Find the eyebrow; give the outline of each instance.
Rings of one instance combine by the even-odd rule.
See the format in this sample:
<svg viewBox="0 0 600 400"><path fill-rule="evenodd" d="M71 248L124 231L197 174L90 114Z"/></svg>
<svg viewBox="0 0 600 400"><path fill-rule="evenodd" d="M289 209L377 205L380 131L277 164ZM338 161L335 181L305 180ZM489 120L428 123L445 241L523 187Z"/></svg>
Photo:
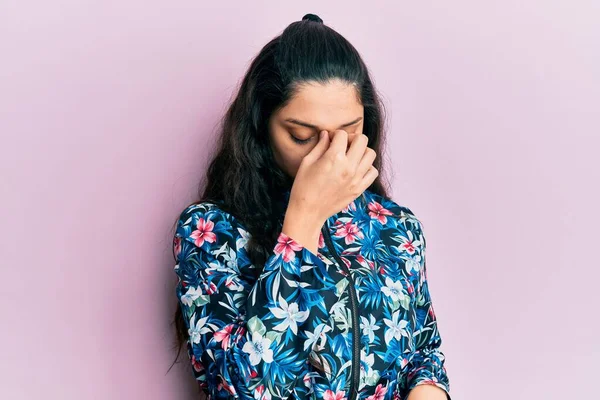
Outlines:
<svg viewBox="0 0 600 400"><path fill-rule="evenodd" d="M315 125L311 124L305 122L290 118L289 118L285 120L285 122L289 122L295 124L303 126L310 128L315 128L313 129L319 128ZM352 121L342 125L337 129L339 129L350 126L355 124L363 119L363 117L360 117Z"/></svg>

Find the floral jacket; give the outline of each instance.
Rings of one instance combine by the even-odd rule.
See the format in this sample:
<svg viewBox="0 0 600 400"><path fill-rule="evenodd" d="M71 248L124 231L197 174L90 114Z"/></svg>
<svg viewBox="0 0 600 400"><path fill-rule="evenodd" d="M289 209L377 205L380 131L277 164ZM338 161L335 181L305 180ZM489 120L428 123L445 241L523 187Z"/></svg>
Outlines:
<svg viewBox="0 0 600 400"><path fill-rule="evenodd" d="M415 385L430 384L443 389L449 400L449 380L440 348L441 340L426 278L425 259L425 240L420 222L411 210L373 192L367 190L344 209L327 219L321 230L318 253L313 253L282 232L257 280L245 246L250 236L240 221L214 203L205 202L189 206L181 213L173 243L178 281L176 291L190 335L187 348L195 379L211 399L247 399L404 400Z"/></svg>

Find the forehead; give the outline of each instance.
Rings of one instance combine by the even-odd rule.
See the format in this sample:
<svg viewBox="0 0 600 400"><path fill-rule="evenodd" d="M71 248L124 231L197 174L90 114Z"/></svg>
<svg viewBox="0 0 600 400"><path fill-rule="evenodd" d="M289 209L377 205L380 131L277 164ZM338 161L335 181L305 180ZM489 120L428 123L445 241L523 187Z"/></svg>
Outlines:
<svg viewBox="0 0 600 400"><path fill-rule="evenodd" d="M324 128L335 126L339 126L355 119L363 116L364 108L360 103L356 86L345 82L337 81L333 81L326 84L312 82L308 83L304 83L298 87L297 92L287 105L278 112L280 120L283 121L287 118L293 118Z"/></svg>

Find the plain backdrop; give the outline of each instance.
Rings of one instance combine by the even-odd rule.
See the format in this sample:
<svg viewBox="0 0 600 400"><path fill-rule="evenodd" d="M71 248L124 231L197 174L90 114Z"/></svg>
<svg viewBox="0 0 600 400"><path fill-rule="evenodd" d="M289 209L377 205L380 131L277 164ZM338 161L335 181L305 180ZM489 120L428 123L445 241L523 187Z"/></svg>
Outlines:
<svg viewBox="0 0 600 400"><path fill-rule="evenodd" d="M423 221L428 242L428 274L454 400L546 399L587 399L597 396L600 365L598 244L600 161L600 3L596 1L517 0L432 2L387 1L217 2L184 0L54 1L1 0L0 4L0 148L1 293L0 396L5 399L196 399L191 370L185 356L167 373L174 357L171 321L175 306L171 227L182 208L193 199L213 144L215 128L252 57L274 36L307 13L316 13L355 45L367 63L388 110L388 171L395 201L411 208Z"/></svg>

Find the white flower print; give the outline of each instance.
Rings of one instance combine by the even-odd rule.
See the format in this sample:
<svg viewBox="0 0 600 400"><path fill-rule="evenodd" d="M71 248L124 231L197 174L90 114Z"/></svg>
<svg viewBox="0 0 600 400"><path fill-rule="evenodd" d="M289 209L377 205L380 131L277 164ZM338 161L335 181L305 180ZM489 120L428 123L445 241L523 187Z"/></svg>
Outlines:
<svg viewBox="0 0 600 400"><path fill-rule="evenodd" d="M388 345L390 344L392 338L399 340L403 336L409 337L406 328L409 323L405 320L399 320L400 316L400 310L396 310L392 315L392 320L384 318L384 322L388 327L385 332L385 340Z"/></svg>
<svg viewBox="0 0 600 400"><path fill-rule="evenodd" d="M332 328L325 324L320 324L315 328L314 332L305 331L307 338L304 343L304 350L306 350L314 345L320 339L320 343L318 347L323 348L327 339L326 333L332 330Z"/></svg>
<svg viewBox="0 0 600 400"><path fill-rule="evenodd" d="M420 220L407 208L383 196L366 191L347 210L330 217L319 233L319 251L312 254L281 231L286 203L279 204L279 233L274 251L259 265L252 265L248 248L250 235L241 219L212 203L195 204L180 215L173 244L178 282L176 289L182 316L187 320L191 365L194 376L216 398L220 394L233 398L239 394L240 384L246 389L247 400L272 400L290 397L301 399L315 397L326 400L347 400L349 396L346 377L353 367L359 370L354 387L364 400L405 399L411 386L427 381L448 392L449 382L444 365L445 355L438 347L441 342L424 266L426 248ZM360 313L354 314L353 293L354 287ZM358 366L353 364L352 349L360 354ZM351 348L356 336L359 349ZM353 321L358 332L353 332Z"/></svg>
<svg viewBox="0 0 600 400"><path fill-rule="evenodd" d="M284 331L290 327L293 333L297 336L297 323L302 323L309 317L309 311L299 311L298 304L294 302L288 305L285 299L279 294L279 301L280 307L270 307L271 312L279 319L285 319L279 324L272 329L279 331Z"/></svg>
<svg viewBox="0 0 600 400"><path fill-rule="evenodd" d="M190 307L194 302L196 300L203 294L201 288L197 287L190 286L186 292L186 293L181 296L181 302L186 306Z"/></svg>
<svg viewBox="0 0 600 400"><path fill-rule="evenodd" d="M406 233L407 237L399 236L393 240L395 240L401 243L398 247L400 251L408 253L410 255L414 254L421 245L422 244L422 240L415 239L412 231L408 230Z"/></svg>
<svg viewBox="0 0 600 400"><path fill-rule="evenodd" d="M374 363L374 355L375 354L371 353L367 355L364 349L361 349L360 356L361 363L364 363L365 365L361 365L362 370L370 370ZM366 365L367 368L364 368L365 366Z"/></svg>
<svg viewBox="0 0 600 400"><path fill-rule="evenodd" d="M197 315L194 313L191 318L190 323L190 327L188 331L190 338L192 343L200 343L201 338L203 334L210 332L209 327L205 326L208 317L201 318L197 321L195 321Z"/></svg>
<svg viewBox="0 0 600 400"><path fill-rule="evenodd" d="M386 277L385 282L386 286L381 288L381 290L384 294L392 299L392 301L399 301L402 294L402 298L407 294L400 280L394 282L390 277Z"/></svg>
<svg viewBox="0 0 600 400"><path fill-rule="evenodd" d="M361 349L360 356L360 379L359 390L363 388L369 382L375 380L376 382L379 378L379 371L373 369L374 361L374 353L367 355L364 349Z"/></svg>
<svg viewBox="0 0 600 400"><path fill-rule="evenodd" d="M336 302L331 308L329 312L333 317L335 321L338 328L339 329L347 333L350 328L351 330L351 313L350 308L346 304L346 300L344 299Z"/></svg>
<svg viewBox="0 0 600 400"><path fill-rule="evenodd" d="M240 234L240 235L236 241L236 246L239 250L240 249L246 246L247 242L250 240L251 236L246 230L240 227L237 227L237 229Z"/></svg>
<svg viewBox="0 0 600 400"><path fill-rule="evenodd" d="M422 256L418 255L413 256L415 257L409 258L405 261L405 268L408 273L410 273L414 270L415 272L419 270L420 268L421 257Z"/></svg>
<svg viewBox="0 0 600 400"><path fill-rule="evenodd" d="M236 291L240 292L244 290L244 286L241 285L237 276L238 275L229 275L226 280L225 283L229 290Z"/></svg>
<svg viewBox="0 0 600 400"><path fill-rule="evenodd" d="M374 331L380 329L380 328L381 327L377 326L375 317L371 314L369 314L369 319L365 318L364 316L360 316L361 322L360 321L360 326L363 331L363 335L368 335L369 341L371 344L374 340L374 335L375 337Z"/></svg>
<svg viewBox="0 0 600 400"><path fill-rule="evenodd" d="M255 389L254 395L254 399L257 400L271 400L271 396L270 392L266 390L264 385L261 385Z"/></svg>
<svg viewBox="0 0 600 400"><path fill-rule="evenodd" d="M270 349L271 342L268 338L264 337L258 332L254 332L252 336L252 340L245 343L242 349L244 352L249 354L250 361L251 365L256 365L260 363L261 359L270 364L273 360L273 351L274 350Z"/></svg>
<svg viewBox="0 0 600 400"><path fill-rule="evenodd" d="M221 247L212 251L212 253L215 257L222 256L224 263L227 268L223 270L225 271L237 272L238 267L237 260L237 254L236 249L230 246L228 242L224 242Z"/></svg>

